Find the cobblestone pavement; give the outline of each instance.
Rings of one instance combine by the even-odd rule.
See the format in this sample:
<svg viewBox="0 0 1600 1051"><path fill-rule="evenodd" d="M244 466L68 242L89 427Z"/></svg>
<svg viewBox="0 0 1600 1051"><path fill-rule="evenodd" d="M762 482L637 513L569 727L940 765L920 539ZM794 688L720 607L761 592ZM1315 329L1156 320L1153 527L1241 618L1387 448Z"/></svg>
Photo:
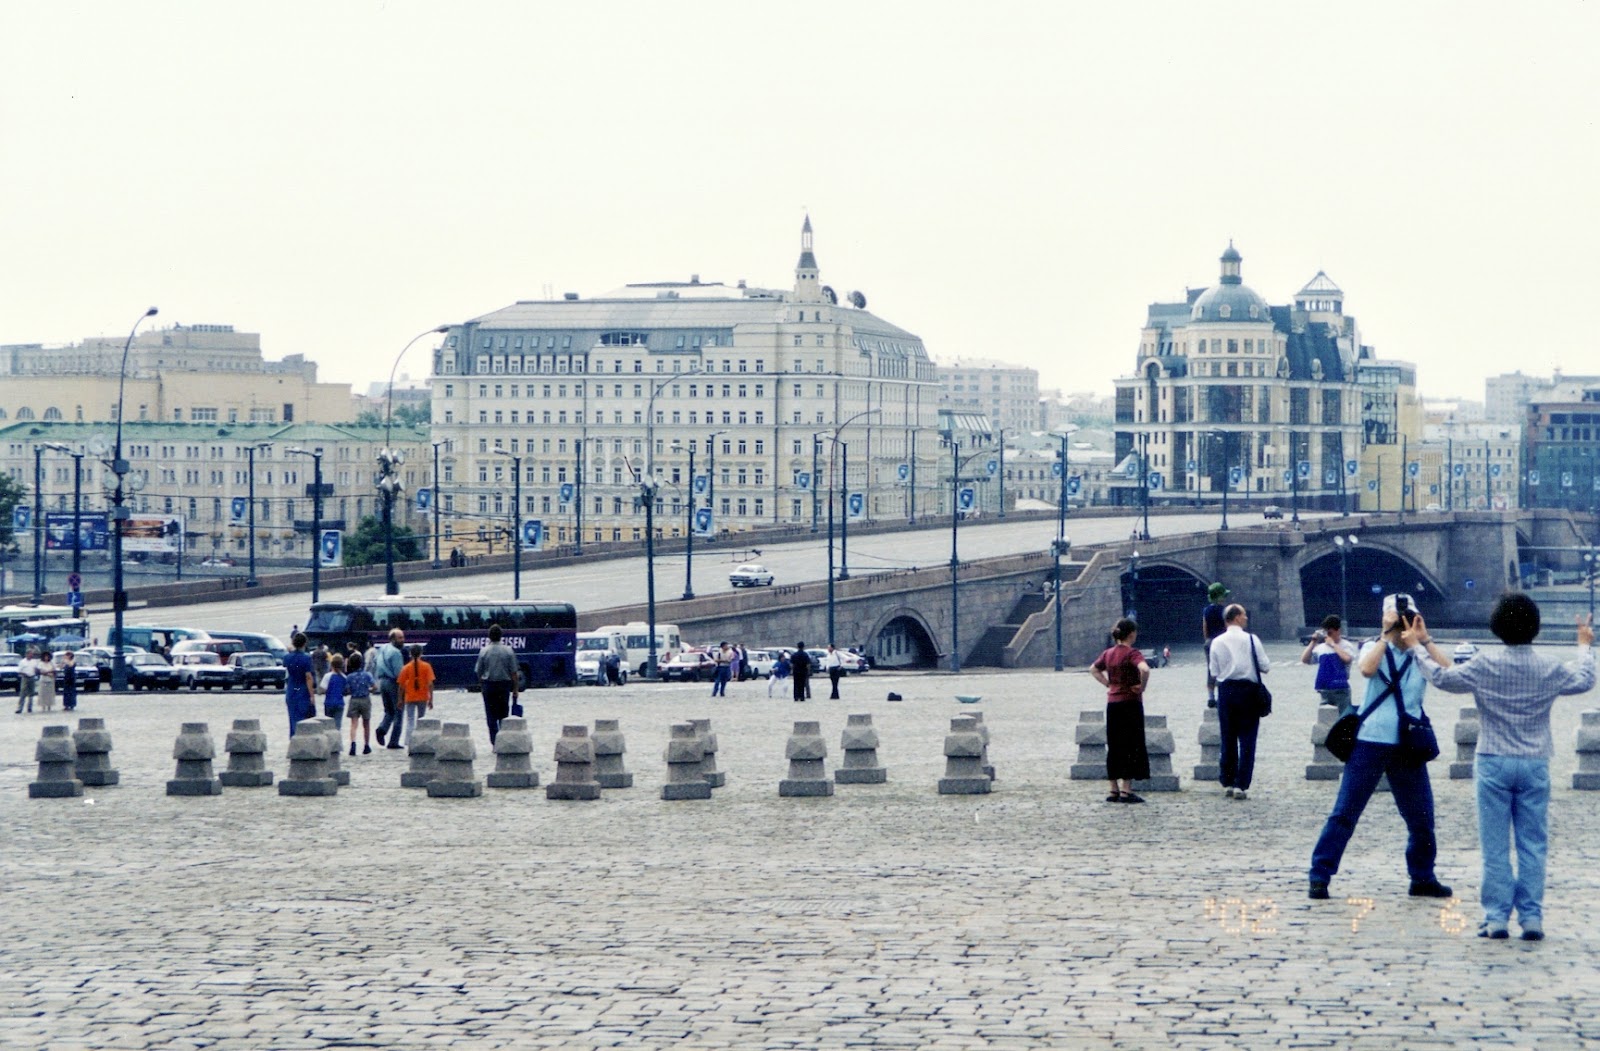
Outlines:
<svg viewBox="0 0 1600 1051"><path fill-rule="evenodd" d="M0 950L0 1046L8 1048L562 1048L1115 1047L1562 1048L1599 1045L1600 799L1570 790L1575 723L1594 695L1558 706L1546 942L1487 942L1475 938L1478 859L1471 782L1446 780L1447 755L1433 765L1441 846L1439 874L1459 895L1450 905L1407 898L1401 821L1381 794L1358 830L1330 902L1305 899L1305 864L1336 784L1304 781L1314 704L1309 669L1280 670L1251 800L1236 803L1191 780L1204 687L1196 653L1155 675L1146 708L1170 716L1184 789L1136 807L1105 804L1103 783L1068 781L1077 711L1098 707L1102 693L1082 672L868 676L846 680L844 702L766 700L764 684L736 684L717 701L699 684L540 692L527 705L544 780L561 723L620 717L637 786L592 803L547 802L541 789L452 801L397 787L403 752L345 758L353 783L331 799L283 799L272 789L229 789L215 798L166 798L172 743L182 721L207 719L219 748L233 717L261 715L279 776L285 771L283 703L265 695L85 696L79 714L107 716L123 784L72 800L27 799L39 729L64 717L0 715L0 883L7 936ZM832 765L850 712L873 713L889 784L839 787L833 799L778 799L792 719L821 719ZM999 780L989 797L938 797L943 738L958 693L981 694ZM668 725L694 715L713 718L729 783L711 802L660 802ZM478 698L448 693L435 714L471 722L481 755L488 751ZM1446 743L1461 701L1433 693L1431 711Z"/></svg>

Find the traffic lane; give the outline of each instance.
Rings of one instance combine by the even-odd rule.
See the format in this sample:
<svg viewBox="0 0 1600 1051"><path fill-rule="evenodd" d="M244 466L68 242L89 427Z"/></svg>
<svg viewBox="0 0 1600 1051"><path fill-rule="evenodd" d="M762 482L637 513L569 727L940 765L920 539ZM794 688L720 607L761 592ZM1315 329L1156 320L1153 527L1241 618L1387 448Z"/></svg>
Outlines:
<svg viewBox="0 0 1600 1051"><path fill-rule="evenodd" d="M727 573L744 561L759 561L773 571L777 585L826 581L828 560L825 530L801 540L769 544L737 545L725 540L696 547L692 580L696 596L733 591ZM573 602L581 609L598 609L637 604L645 593L646 560L638 555L621 558L588 560L549 569L523 568L523 595ZM225 603L198 603L130 613L130 623L158 622L225 630L269 631L286 635L292 626L304 626L310 604L309 591L298 595L232 599ZM951 534L946 521L925 529L848 537L848 566L852 575L948 564ZM1057 530L1054 520L1004 521L989 519L960 524L959 549L962 560L989 558L1025 551L1046 551ZM509 569L447 578L447 588L435 587L425 578L404 583L401 591L417 594L447 592L495 600L510 599L514 585ZM1066 531L1078 548L1126 540L1136 521L1133 516L1107 518L1068 518ZM657 603L668 604L682 595L686 559L679 553L655 558ZM1210 513L1151 518L1153 537L1198 532L1216 528L1218 515ZM323 587L323 598L356 600L383 597L382 583L367 583L341 588ZM840 557L836 535L836 566Z"/></svg>

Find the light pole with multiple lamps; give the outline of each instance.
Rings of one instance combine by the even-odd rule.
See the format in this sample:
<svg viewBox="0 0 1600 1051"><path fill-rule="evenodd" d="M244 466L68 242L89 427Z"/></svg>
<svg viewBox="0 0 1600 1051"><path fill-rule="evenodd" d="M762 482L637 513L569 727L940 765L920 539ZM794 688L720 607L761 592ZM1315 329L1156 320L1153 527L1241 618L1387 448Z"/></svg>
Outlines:
<svg viewBox="0 0 1600 1051"><path fill-rule="evenodd" d="M1332 539L1339 553L1341 574L1341 622L1346 624L1348 631L1348 596L1347 563L1348 556L1354 552L1359 544L1359 539L1353 535L1337 535Z"/></svg>
<svg viewBox="0 0 1600 1051"><path fill-rule="evenodd" d="M430 335L448 333L450 325L440 325L421 332L408 341L396 357L392 366L387 387L385 411L385 437L384 446L377 458L379 470L374 482L381 496L383 509L382 522L385 544L385 594L393 596L399 591L394 569L393 538L393 506L395 498L405 488L398 472L404 461L402 456L393 450L391 438L394 382L398 366L409 349L418 341Z"/></svg>
<svg viewBox="0 0 1600 1051"><path fill-rule="evenodd" d="M521 553L522 549L521 488L521 456L496 446L492 452L512 459L514 477L511 542L513 550L514 600L521 600Z"/></svg>
<svg viewBox="0 0 1600 1051"><path fill-rule="evenodd" d="M321 514L323 490L321 464L323 454L321 450L310 450L298 448L289 448L285 454L312 457L314 464L314 472L312 489L313 497L313 510L311 544L312 602L316 603L320 597L320 567L322 559L321 542Z"/></svg>
<svg viewBox="0 0 1600 1051"><path fill-rule="evenodd" d="M950 429L942 431L941 444L950 449L952 456L951 487L951 550L950 569L951 591L951 630L950 671L958 674L961 670L959 635L959 523L962 512L960 504L962 466L983 453L981 451L970 453L964 461L961 456L962 439L955 436L953 421Z"/></svg>
<svg viewBox="0 0 1600 1051"><path fill-rule="evenodd" d="M251 588L257 587L259 583L256 572L255 514L256 515L254 462L256 451L270 450L272 442L258 442L246 447L247 458L248 514L248 572L245 586Z"/></svg>
<svg viewBox="0 0 1600 1051"><path fill-rule="evenodd" d="M131 343L138 328L145 318L157 315L159 309L153 306L146 310L134 324L125 343L120 365L117 410L117 425L110 467L115 480L112 496L112 545L113 586L112 689L119 692L127 689L127 669L123 638L124 618L127 602L122 563L123 545L122 540L123 524L129 516L124 504L126 497L124 481L129 472L129 463L124 459L122 441L126 369Z"/></svg>
<svg viewBox="0 0 1600 1051"><path fill-rule="evenodd" d="M1148 452L1149 436L1148 432L1141 432L1139 436L1140 452L1140 465L1141 506L1143 523L1140 532L1140 539L1148 541L1150 537L1149 528L1149 456Z"/></svg>

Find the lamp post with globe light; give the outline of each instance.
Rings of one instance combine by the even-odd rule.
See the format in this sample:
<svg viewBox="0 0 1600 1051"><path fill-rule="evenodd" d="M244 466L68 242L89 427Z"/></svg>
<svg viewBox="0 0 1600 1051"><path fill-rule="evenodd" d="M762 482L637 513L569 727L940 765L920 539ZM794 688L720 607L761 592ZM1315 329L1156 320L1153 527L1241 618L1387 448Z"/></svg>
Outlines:
<svg viewBox="0 0 1600 1051"><path fill-rule="evenodd" d="M375 484L381 496L383 511L382 524L385 541L385 590L387 595L397 595L399 590L394 570L393 539L393 507L396 496L405 490L398 471L404 461L403 457L393 449L391 440L394 381L398 366L407 352L415 343L429 335L448 333L450 325L440 325L421 332L408 341L394 360L388 380L385 411L385 437L384 446L377 456L378 471L375 477Z"/></svg>
<svg viewBox="0 0 1600 1051"><path fill-rule="evenodd" d="M298 448L289 448L285 454L312 457L314 464L314 469L312 490L313 496L313 509L311 547L312 602L316 603L320 598L320 567L322 559L321 516L323 492L321 463L323 454L321 450L310 450Z"/></svg>
<svg viewBox="0 0 1600 1051"><path fill-rule="evenodd" d="M126 340L119 370L116 435L109 464L114 482L112 490L113 518L112 536L113 596L112 689L119 692L127 689L127 671L123 640L124 616L127 604L122 563L123 549L122 536L125 522L129 516L124 503L126 498L125 479L129 472L129 465L124 457L122 442L126 370L131 343L143 319L158 315L158 308L151 306L136 321Z"/></svg>
<svg viewBox="0 0 1600 1051"><path fill-rule="evenodd" d="M1332 538L1340 556L1341 584L1341 623L1348 623L1348 597L1347 564L1348 556L1354 552L1359 544L1359 538L1353 535L1339 535Z"/></svg>

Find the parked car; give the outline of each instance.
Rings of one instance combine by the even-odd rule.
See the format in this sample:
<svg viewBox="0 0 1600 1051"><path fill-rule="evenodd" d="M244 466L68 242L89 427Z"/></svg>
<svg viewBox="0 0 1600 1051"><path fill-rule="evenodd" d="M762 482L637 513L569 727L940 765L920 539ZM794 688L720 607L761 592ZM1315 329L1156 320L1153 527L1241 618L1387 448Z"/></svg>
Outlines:
<svg viewBox="0 0 1600 1051"><path fill-rule="evenodd" d="M224 556L225 557L214 557L203 560L200 565L206 568L230 568L236 566L235 562L232 558Z"/></svg>
<svg viewBox="0 0 1600 1051"><path fill-rule="evenodd" d="M1281 519L1284 517L1282 507L1275 505L1267 505L1263 510L1262 514L1264 519Z"/></svg>
<svg viewBox="0 0 1600 1051"><path fill-rule="evenodd" d="M847 674L859 674L868 670L869 664L864 657L849 650L836 650L842 662L841 666ZM826 675L827 650L822 648L811 648L806 651L811 660L814 674Z"/></svg>
<svg viewBox="0 0 1600 1051"><path fill-rule="evenodd" d="M211 653L217 655L224 664L236 653L249 651L254 648L238 638L229 636L186 640L175 643L168 655L176 662L178 655L194 653Z"/></svg>
<svg viewBox="0 0 1600 1051"><path fill-rule="evenodd" d="M774 576L764 565L752 563L737 566L729 575L731 585L736 588L742 587L771 586L774 580Z"/></svg>
<svg viewBox="0 0 1600 1051"><path fill-rule="evenodd" d="M752 648L746 650L746 662L751 676L757 678L770 678L777 658L778 651L774 649L756 649Z"/></svg>
<svg viewBox="0 0 1600 1051"><path fill-rule="evenodd" d="M236 674L237 685L246 690L255 688L283 690L286 680L286 670L282 662L269 652L240 652L232 656L229 662L233 667Z"/></svg>
<svg viewBox="0 0 1600 1051"><path fill-rule="evenodd" d="M1456 645L1452 652L1452 660L1454 664L1463 664L1471 660L1478 652L1477 646L1470 642L1465 641Z"/></svg>
<svg viewBox="0 0 1600 1051"><path fill-rule="evenodd" d="M13 653L0 654L0 689L16 690L19 686L21 655Z"/></svg>
<svg viewBox="0 0 1600 1051"><path fill-rule="evenodd" d="M685 651L678 654L660 668L660 678L665 681L696 681L709 680L715 675L716 661L710 654L703 651Z"/></svg>
<svg viewBox="0 0 1600 1051"><path fill-rule="evenodd" d="M288 649L279 637L268 633L230 631L225 633L227 640L238 640L243 646L242 652L269 653L281 662L288 654Z"/></svg>
<svg viewBox="0 0 1600 1051"><path fill-rule="evenodd" d="M79 691L98 692L102 679L98 666L93 661L79 658L75 655L74 664L74 675ZM57 651L51 656L56 684L58 689L64 686L66 673L65 656L67 651Z"/></svg>
<svg viewBox="0 0 1600 1051"><path fill-rule="evenodd" d="M237 680L235 668L224 663L222 657L212 652L192 650L173 654L171 663L177 672L179 684L193 690L219 688L229 691Z"/></svg>
<svg viewBox="0 0 1600 1051"><path fill-rule="evenodd" d="M125 657L128 687L133 690L175 690L179 684L178 672L164 658L157 654L141 652Z"/></svg>

